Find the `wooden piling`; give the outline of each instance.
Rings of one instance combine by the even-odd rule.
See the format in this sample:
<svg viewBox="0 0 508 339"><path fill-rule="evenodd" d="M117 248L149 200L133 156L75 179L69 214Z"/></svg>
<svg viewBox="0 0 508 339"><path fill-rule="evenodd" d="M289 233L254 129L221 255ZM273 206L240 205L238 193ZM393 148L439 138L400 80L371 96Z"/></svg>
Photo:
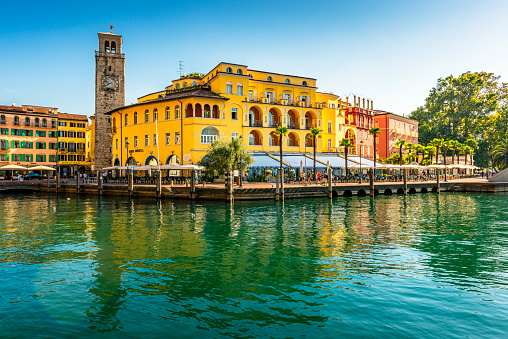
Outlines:
<svg viewBox="0 0 508 339"><path fill-rule="evenodd" d="M404 195L407 195L407 168L404 168L403 171L403 191Z"/></svg>
<svg viewBox="0 0 508 339"><path fill-rule="evenodd" d="M370 197L374 197L375 196L374 179L373 169L371 167L369 170L369 181Z"/></svg>

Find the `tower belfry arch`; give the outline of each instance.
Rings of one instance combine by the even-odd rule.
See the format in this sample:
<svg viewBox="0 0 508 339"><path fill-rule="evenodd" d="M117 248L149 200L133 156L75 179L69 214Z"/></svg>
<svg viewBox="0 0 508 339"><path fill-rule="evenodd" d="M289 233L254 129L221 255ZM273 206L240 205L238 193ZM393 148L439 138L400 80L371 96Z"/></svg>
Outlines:
<svg viewBox="0 0 508 339"><path fill-rule="evenodd" d="M112 149L112 133L110 116L105 114L106 112L125 105L125 56L122 52L122 36L111 32L114 27L110 26L111 33L98 33L99 45L99 49L95 51L96 68L95 89L95 132L94 136L95 150L95 170L101 170L105 167L111 166L113 158Z"/></svg>

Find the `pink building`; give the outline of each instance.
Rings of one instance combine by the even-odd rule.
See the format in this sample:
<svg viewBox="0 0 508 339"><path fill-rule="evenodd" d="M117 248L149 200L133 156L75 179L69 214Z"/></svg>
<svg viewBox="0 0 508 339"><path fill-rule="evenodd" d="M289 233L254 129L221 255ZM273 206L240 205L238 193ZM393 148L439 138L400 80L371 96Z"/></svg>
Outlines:
<svg viewBox="0 0 508 339"><path fill-rule="evenodd" d="M377 150L378 156L384 159L398 153L398 148L394 146L395 142L399 139L403 139L414 144L418 144L418 121L414 120L388 112L379 110L374 110L374 126L380 128L381 132L377 138Z"/></svg>

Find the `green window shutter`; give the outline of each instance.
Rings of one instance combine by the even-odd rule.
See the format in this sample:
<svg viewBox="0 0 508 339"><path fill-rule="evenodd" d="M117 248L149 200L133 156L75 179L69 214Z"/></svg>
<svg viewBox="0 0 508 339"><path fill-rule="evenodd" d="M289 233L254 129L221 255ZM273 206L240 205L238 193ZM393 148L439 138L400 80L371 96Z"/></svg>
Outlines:
<svg viewBox="0 0 508 339"><path fill-rule="evenodd" d="M25 160L25 155L23 154L20 155L20 159L23 163Z"/></svg>
<svg viewBox="0 0 508 339"><path fill-rule="evenodd" d="M44 141L43 145L43 149L46 149L46 143Z"/></svg>
<svg viewBox="0 0 508 339"><path fill-rule="evenodd" d="M9 147L9 143L7 140L5 144L6 144L6 148L8 151Z"/></svg>
<svg viewBox="0 0 508 339"><path fill-rule="evenodd" d="M44 160L42 161L46 162L46 155L44 155L43 158Z"/></svg>
<svg viewBox="0 0 508 339"><path fill-rule="evenodd" d="M6 161L9 161L9 154L7 154L6 157Z"/></svg>
<svg viewBox="0 0 508 339"><path fill-rule="evenodd" d="M33 142L30 142L30 149L33 149Z"/></svg>
<svg viewBox="0 0 508 339"><path fill-rule="evenodd" d="M11 141L11 148L14 148L15 147L14 142L15 141Z"/></svg>
<svg viewBox="0 0 508 339"><path fill-rule="evenodd" d="M37 142L36 145L36 149L39 149L38 144Z"/></svg>
<svg viewBox="0 0 508 339"><path fill-rule="evenodd" d="M11 135L14 135L14 129L11 129Z"/></svg>
<svg viewBox="0 0 508 339"><path fill-rule="evenodd" d="M21 144L21 148L25 148L25 141L22 141Z"/></svg>

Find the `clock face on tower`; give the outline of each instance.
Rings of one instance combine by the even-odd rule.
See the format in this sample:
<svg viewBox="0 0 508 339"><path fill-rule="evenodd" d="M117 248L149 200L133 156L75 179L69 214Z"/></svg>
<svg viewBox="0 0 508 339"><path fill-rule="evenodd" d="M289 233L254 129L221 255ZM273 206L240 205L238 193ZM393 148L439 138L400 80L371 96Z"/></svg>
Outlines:
<svg viewBox="0 0 508 339"><path fill-rule="evenodd" d="M114 91L118 92L119 90L119 78L118 76L106 75L102 75L101 82L101 89L104 91Z"/></svg>

